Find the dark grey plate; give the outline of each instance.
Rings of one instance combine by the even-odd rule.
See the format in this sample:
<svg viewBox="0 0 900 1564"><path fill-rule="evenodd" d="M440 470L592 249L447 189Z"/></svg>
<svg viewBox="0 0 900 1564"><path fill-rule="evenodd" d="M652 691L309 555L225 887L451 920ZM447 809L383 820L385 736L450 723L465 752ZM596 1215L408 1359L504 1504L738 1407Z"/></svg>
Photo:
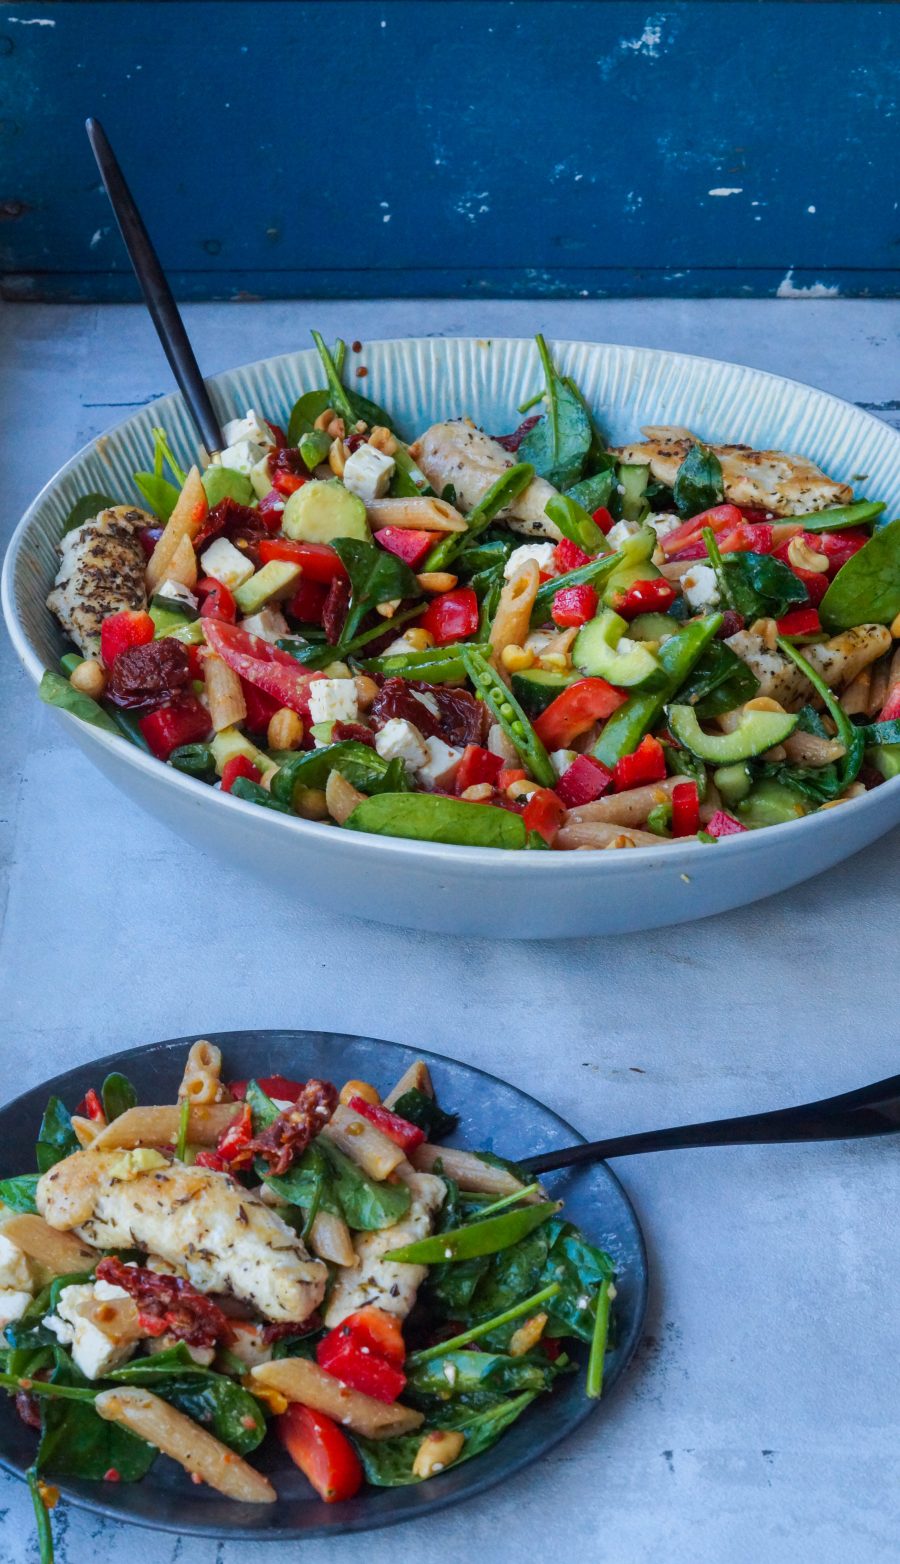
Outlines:
<svg viewBox="0 0 900 1564"><path fill-rule="evenodd" d="M561 1379L552 1394L539 1399L488 1452L421 1485L394 1489L365 1488L350 1503L322 1504L273 1438L251 1458L275 1483L280 1501L272 1506L237 1505L206 1488L191 1485L176 1464L161 1456L141 1484L108 1485L64 1480L59 1485L66 1498L80 1507L120 1520L181 1534L283 1540L364 1530L420 1516L482 1492L539 1458L573 1430L599 1405L585 1398L582 1373ZM279 1073L296 1078L365 1079L386 1091L416 1057L427 1059L440 1101L462 1117L453 1144L489 1149L513 1158L573 1143L583 1137L555 1113L516 1088L483 1071L441 1056L374 1039L331 1033L274 1030L209 1034L222 1051L230 1079ZM647 1300L647 1258L638 1219L618 1180L605 1165L550 1175L546 1187L565 1202L565 1214L611 1254L617 1266L616 1343L606 1360L603 1403L622 1374L639 1339ZM26 1093L0 1110L0 1177L33 1169L36 1134L48 1095L55 1092L71 1108L112 1069L129 1075L143 1103L173 1101L191 1036L118 1053L78 1067ZM0 1400L0 1464L22 1476L34 1457L35 1435L20 1422L9 1399Z"/></svg>

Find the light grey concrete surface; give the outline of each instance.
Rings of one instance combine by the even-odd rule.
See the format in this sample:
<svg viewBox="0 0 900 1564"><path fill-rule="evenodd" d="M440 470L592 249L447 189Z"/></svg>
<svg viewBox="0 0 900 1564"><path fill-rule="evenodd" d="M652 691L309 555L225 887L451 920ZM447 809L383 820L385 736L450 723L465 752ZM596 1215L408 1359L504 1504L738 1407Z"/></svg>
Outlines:
<svg viewBox="0 0 900 1564"><path fill-rule="evenodd" d="M613 939L525 944L447 939L333 919L256 883L205 859L135 810L92 770L37 699L3 644L3 900L0 1091L9 1096L76 1061L157 1038L224 1027L292 1025L366 1031L481 1064L545 1099L586 1133L598 1134L777 1106L887 1075L900 1069L896 989L896 882L900 864L900 831L823 878L719 920ZM304 1546L308 1563L451 1564L469 1556L504 1564L556 1555L615 1564L886 1564L900 1555L900 1416L898 1402L897 1148L887 1143L682 1153L618 1165L645 1224L654 1276L646 1337L634 1367L592 1423L532 1471L468 1505L392 1531ZM898 306L886 303L649 302L202 305L187 311L190 331L209 372L305 343L310 324L353 338L413 333L548 334L662 346L740 360L813 382L896 418ZM2 526L5 539L32 494L79 445L170 384L147 319L135 308L19 307L0 316ZM113 1564L140 1549L164 1564L260 1564L289 1548L147 1536L74 1511L55 1513L60 1564ZM0 1474L0 1564L37 1559L25 1487Z"/></svg>

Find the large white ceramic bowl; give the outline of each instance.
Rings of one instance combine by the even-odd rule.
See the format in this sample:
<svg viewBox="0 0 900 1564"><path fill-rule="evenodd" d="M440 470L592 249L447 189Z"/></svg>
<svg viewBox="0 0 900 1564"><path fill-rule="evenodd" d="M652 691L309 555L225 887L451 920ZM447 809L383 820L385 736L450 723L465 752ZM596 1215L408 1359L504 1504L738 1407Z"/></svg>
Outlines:
<svg viewBox="0 0 900 1564"><path fill-rule="evenodd" d="M349 832L280 815L220 793L155 761L125 741L59 713L73 738L104 774L178 834L331 910L440 932L520 938L625 932L699 918L770 895L835 865L900 822L900 778L837 809L707 846L694 843L623 852L519 853L414 842ZM587 343L555 343L554 358L578 381L612 443L634 437L642 424L684 424L713 442L735 441L805 453L839 480L866 474L864 491L900 516L900 435L864 412L820 391L749 368L659 351ZM172 395L141 410L67 461L26 512L10 543L2 578L2 606L16 651L36 684L46 667L55 667L67 643L44 603L58 565L55 546L72 502L88 490L136 499L131 473L147 465L153 425L163 424L186 466L196 449L196 433L180 397ZM366 392L390 410L410 436L434 419L467 414L494 433L516 425L516 406L541 384L536 348L529 340L415 339L366 344ZM253 408L284 423L297 395L322 383L317 356L311 349L266 360L217 376L210 386L221 419Z"/></svg>

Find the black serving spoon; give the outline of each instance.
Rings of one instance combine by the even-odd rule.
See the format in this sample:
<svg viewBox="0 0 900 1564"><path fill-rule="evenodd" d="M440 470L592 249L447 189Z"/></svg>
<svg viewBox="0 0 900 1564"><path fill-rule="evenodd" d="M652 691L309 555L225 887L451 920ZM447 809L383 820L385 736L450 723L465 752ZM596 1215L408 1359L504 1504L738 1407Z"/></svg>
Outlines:
<svg viewBox="0 0 900 1564"><path fill-rule="evenodd" d="M144 299L175 379L210 456L222 450L224 441L208 392L174 297L144 223L104 129L96 118L86 120L86 130L101 176Z"/></svg>
<svg viewBox="0 0 900 1564"><path fill-rule="evenodd" d="M518 1165L537 1176L565 1167L582 1165L615 1157L655 1151L712 1146L836 1140L877 1136L900 1131L900 1074L850 1092L796 1107L614 1137L522 1159Z"/></svg>

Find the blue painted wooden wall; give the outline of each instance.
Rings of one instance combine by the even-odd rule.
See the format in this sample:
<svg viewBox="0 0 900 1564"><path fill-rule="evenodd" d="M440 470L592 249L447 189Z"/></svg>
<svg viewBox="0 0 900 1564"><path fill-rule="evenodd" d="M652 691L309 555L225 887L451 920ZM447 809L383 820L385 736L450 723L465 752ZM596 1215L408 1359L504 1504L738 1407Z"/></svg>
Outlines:
<svg viewBox="0 0 900 1564"><path fill-rule="evenodd" d="M104 120L183 298L295 295L784 295L809 290L850 295L897 293L898 268L897 102L900 73L900 6L850 0L688 0L659 6L624 0L121 0L26 0L0 13L0 264L9 299L133 297L127 265L81 129L88 112Z"/></svg>

